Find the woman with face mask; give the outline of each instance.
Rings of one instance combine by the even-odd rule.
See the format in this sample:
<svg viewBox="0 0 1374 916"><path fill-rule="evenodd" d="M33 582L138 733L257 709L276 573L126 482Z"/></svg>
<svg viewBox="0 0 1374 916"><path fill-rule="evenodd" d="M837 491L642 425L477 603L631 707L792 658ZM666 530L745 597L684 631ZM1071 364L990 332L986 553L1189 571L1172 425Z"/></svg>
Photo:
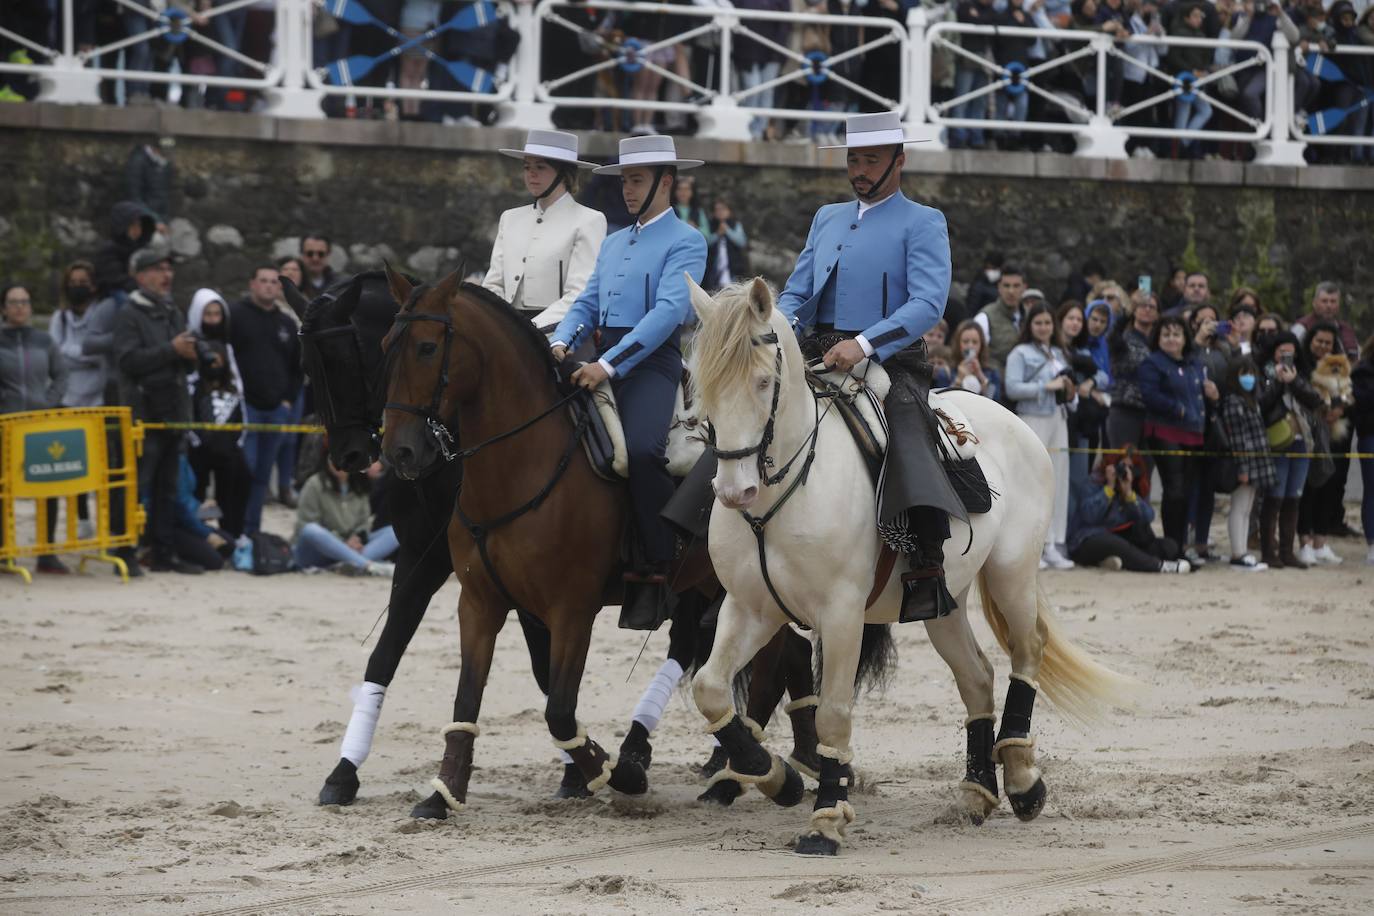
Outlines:
<svg viewBox="0 0 1374 916"><path fill-rule="evenodd" d="M1247 551L1247 540L1257 493L1267 492L1278 481L1273 461L1268 455L1269 447L1262 413L1257 397L1259 370L1251 357L1241 356L1230 365L1225 380L1218 418L1229 448L1241 454L1235 458L1238 485L1231 495L1228 528L1231 568L1243 571L1261 571L1270 568Z"/></svg>
<svg viewBox="0 0 1374 916"><path fill-rule="evenodd" d="M49 332L57 346L67 369L68 382L61 404L65 407L103 407L108 368L105 356L86 347L87 339L91 330L92 308L95 299L94 266L88 261L75 261L67 266L61 275L60 292L60 309L50 321Z"/></svg>

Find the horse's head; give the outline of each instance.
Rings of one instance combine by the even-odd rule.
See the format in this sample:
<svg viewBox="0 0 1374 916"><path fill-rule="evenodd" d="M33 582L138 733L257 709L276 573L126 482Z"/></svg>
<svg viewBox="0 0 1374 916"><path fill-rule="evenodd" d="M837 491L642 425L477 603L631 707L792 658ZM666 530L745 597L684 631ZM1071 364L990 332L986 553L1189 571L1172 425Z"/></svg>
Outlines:
<svg viewBox="0 0 1374 916"><path fill-rule="evenodd" d="M728 286L713 299L688 277L692 303L701 322L692 345L691 376L702 414L710 419L713 447L720 464L713 485L718 500L729 509L744 509L753 504L775 463L770 449L793 368L800 373L800 351L785 318L775 310L773 292L761 278Z"/></svg>
<svg viewBox="0 0 1374 916"><path fill-rule="evenodd" d="M475 360L460 360L458 351L463 342L457 333L455 308L462 277L457 270L438 283L413 286L403 277L387 271L393 295L404 304L383 343L388 374L384 418L383 452L401 477L414 480L448 458L455 447L456 405L471 396L477 380Z"/></svg>
<svg viewBox="0 0 1374 916"><path fill-rule="evenodd" d="M381 340L387 326L363 320L368 313L394 314L396 307L379 274L359 274L343 285L335 285L306 306L303 296L289 280L283 278L283 290L289 304L303 317L300 332L304 365L313 386L315 406L327 430L330 457L336 467L349 471L363 471L380 455L379 428L381 413Z"/></svg>

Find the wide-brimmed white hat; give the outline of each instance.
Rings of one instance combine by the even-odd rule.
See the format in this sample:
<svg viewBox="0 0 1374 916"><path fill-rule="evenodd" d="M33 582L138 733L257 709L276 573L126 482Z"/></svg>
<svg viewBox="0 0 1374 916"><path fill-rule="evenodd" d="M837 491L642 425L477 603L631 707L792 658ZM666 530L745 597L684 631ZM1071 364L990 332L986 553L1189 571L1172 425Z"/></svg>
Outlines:
<svg viewBox="0 0 1374 916"><path fill-rule="evenodd" d="M620 175L625 167L643 167L674 166L681 170L693 168L703 165L703 160L677 158L673 137L658 135L631 137L620 140L618 162L595 168L595 175Z"/></svg>
<svg viewBox="0 0 1374 916"><path fill-rule="evenodd" d="M821 149L848 149L911 144L930 141L935 137L935 128L913 130L903 126L899 114L895 112L853 115L846 119L845 144L817 147Z"/></svg>
<svg viewBox="0 0 1374 916"><path fill-rule="evenodd" d="M563 163L582 168L595 168L597 164L578 160L578 139L576 135L567 132L538 129L533 129L528 132L525 144L523 149L498 149L499 154L522 160L526 157L538 157L554 163Z"/></svg>

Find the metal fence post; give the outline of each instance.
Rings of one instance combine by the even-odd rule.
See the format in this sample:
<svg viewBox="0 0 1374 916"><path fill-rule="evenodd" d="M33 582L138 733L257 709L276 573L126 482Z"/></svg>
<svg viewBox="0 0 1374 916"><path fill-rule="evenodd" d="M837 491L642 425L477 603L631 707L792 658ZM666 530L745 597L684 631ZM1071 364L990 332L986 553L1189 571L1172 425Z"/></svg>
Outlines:
<svg viewBox="0 0 1374 916"><path fill-rule="evenodd" d="M100 77L86 69L84 60L77 54L74 45L73 8L73 0L63 0L63 29L61 53L51 59L50 66L39 70L37 74L39 89L37 101L61 104L100 104L102 100L99 89Z"/></svg>
<svg viewBox="0 0 1374 916"><path fill-rule="evenodd" d="M535 93L539 78L539 65L542 52L542 38L541 19L537 14L534 0L515 0L514 27L521 37L512 68L513 90L511 98L497 106L499 126L526 129L553 129L551 117L555 105L538 100Z"/></svg>
<svg viewBox="0 0 1374 916"><path fill-rule="evenodd" d="M305 76L312 56L310 44L311 38L309 11L310 0L278 0L276 23L283 75L281 86L263 91L267 102L266 112L273 116L303 119L321 119L325 117L322 106L324 93L310 85Z"/></svg>
<svg viewBox="0 0 1374 916"><path fill-rule="evenodd" d="M1111 36L1105 34L1093 35L1091 43L1095 51L1096 81L1096 104L1095 111L1084 130L1076 134L1077 144L1075 155L1081 157L1120 159L1129 158L1125 147L1129 134L1115 126L1107 114L1107 54L1113 43Z"/></svg>
<svg viewBox="0 0 1374 916"><path fill-rule="evenodd" d="M1282 31L1276 30L1272 39L1273 61L1270 69L1271 81L1268 87L1267 99L1272 123L1270 139L1256 142L1255 163L1279 166L1305 166L1304 152L1306 144L1290 138L1293 110L1293 101L1290 83L1289 68L1292 60L1291 45Z"/></svg>
<svg viewBox="0 0 1374 916"><path fill-rule="evenodd" d="M712 20L720 28L720 89L707 107L702 108L697 115L699 128L698 137L722 141L750 142L753 138L750 128L752 116L741 110L731 94L731 87L733 67L733 29L739 20L729 10L717 13Z"/></svg>
<svg viewBox="0 0 1374 916"><path fill-rule="evenodd" d="M923 134L930 130L928 115L931 98L931 77L933 62L931 51L926 39L928 15L924 7L916 6L908 11L907 22L909 51L908 84L908 104L904 122L912 135ZM920 147L922 152L941 151L947 149L944 139L944 130L936 127L929 141Z"/></svg>

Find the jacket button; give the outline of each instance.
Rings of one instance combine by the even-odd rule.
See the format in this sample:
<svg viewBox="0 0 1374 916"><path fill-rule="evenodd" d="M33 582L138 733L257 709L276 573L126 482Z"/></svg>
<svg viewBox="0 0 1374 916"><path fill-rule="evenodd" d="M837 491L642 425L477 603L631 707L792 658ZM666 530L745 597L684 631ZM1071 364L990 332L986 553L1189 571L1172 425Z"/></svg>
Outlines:
<svg viewBox="0 0 1374 916"><path fill-rule="evenodd" d="M851 224L850 228L851 230L855 230L858 228L858 224L856 222L855 224Z"/></svg>
<svg viewBox="0 0 1374 916"><path fill-rule="evenodd" d="M833 265L829 265L826 269L827 272L831 272L833 269Z"/></svg>
<svg viewBox="0 0 1374 916"><path fill-rule="evenodd" d="M542 218L537 218L536 221L537 224L542 224L543 221Z"/></svg>
<svg viewBox="0 0 1374 916"><path fill-rule="evenodd" d="M513 278L517 281L519 281L521 279L520 275L517 275Z"/></svg>
<svg viewBox="0 0 1374 916"><path fill-rule="evenodd" d="M631 239L628 244L632 246L636 244L636 240L632 239Z"/></svg>
<svg viewBox="0 0 1374 916"><path fill-rule="evenodd" d="M527 257L522 257L522 263L524 263L527 261Z"/></svg>
<svg viewBox="0 0 1374 916"><path fill-rule="evenodd" d="M843 244L838 244L836 247L838 252L843 250Z"/></svg>

